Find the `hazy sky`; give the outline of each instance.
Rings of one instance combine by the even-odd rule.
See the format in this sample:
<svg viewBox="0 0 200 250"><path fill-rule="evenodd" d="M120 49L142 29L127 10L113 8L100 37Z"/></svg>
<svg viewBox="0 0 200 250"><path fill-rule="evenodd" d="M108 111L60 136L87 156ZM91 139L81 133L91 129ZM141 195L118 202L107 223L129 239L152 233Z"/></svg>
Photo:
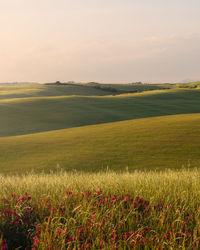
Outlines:
<svg viewBox="0 0 200 250"><path fill-rule="evenodd" d="M0 82L15 81L36 81L43 82L60 80L65 81L71 80L78 81L121 82L143 81L150 82L157 82L180 81L186 79L200 79L200 0L194 0L0 0Z"/></svg>

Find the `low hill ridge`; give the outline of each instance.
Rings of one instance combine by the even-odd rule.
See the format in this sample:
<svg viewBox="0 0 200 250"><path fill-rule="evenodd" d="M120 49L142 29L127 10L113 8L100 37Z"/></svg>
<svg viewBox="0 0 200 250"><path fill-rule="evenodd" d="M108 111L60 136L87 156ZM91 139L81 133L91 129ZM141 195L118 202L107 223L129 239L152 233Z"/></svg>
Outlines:
<svg viewBox="0 0 200 250"><path fill-rule="evenodd" d="M58 166L66 170L76 170L94 172L104 170L108 167L113 170L124 171L128 167L130 171L137 169L143 170L172 168L191 167L199 167L200 161L200 156L199 152L200 144L200 114L189 114L187 115L180 115L149 118L89 126L53 131L29 135L0 138L0 172L19 172L23 173L32 169L36 171L43 170L47 172L54 170Z"/></svg>

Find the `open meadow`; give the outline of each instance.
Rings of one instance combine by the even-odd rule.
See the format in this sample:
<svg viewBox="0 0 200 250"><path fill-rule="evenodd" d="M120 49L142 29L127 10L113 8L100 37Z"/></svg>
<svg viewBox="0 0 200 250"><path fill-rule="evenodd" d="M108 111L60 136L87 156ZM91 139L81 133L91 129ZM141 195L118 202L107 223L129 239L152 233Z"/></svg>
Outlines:
<svg viewBox="0 0 200 250"><path fill-rule="evenodd" d="M200 0L180 1L134 0L0 0L0 206L0 250L175 250L200 250L200 55Z"/></svg>
<svg viewBox="0 0 200 250"><path fill-rule="evenodd" d="M76 127L126 120L159 116L195 113L200 113L200 88L191 88L190 85L185 85L185 89L175 86L171 89L167 89L149 90L141 92L131 93L112 92L94 88L86 85L82 86L64 85L37 85L12 87L0 87L0 136L3 137L27 134ZM145 89L145 85L142 87Z"/></svg>
<svg viewBox="0 0 200 250"><path fill-rule="evenodd" d="M189 114L183 115L168 116L140 119L89 126L32 134L12 137L0 138L0 162L1 160L0 171L3 173L22 173L29 170L48 172L59 167L68 171L76 170L88 172L96 172L106 170L107 168L118 171L122 171L128 167L130 171L137 169L144 170L157 169L162 170L166 168L198 167L200 163L200 156L199 152L200 144L200 114Z"/></svg>
<svg viewBox="0 0 200 250"><path fill-rule="evenodd" d="M0 249L61 249L200 249L200 169L200 82L188 84L107 84L90 83L86 84L35 84L0 87Z"/></svg>

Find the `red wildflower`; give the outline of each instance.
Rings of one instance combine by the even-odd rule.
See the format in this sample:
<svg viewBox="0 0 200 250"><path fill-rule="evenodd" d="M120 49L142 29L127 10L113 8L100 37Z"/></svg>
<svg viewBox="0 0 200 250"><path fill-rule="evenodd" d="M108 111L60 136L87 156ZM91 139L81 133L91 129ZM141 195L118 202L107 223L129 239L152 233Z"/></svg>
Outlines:
<svg viewBox="0 0 200 250"><path fill-rule="evenodd" d="M101 247L103 244L103 240L100 240L99 243Z"/></svg>
<svg viewBox="0 0 200 250"><path fill-rule="evenodd" d="M25 199L23 196L19 198L21 199L20 200L23 202Z"/></svg>
<svg viewBox="0 0 200 250"><path fill-rule="evenodd" d="M68 190L67 192L66 190L66 194L67 196L72 194L72 190Z"/></svg>

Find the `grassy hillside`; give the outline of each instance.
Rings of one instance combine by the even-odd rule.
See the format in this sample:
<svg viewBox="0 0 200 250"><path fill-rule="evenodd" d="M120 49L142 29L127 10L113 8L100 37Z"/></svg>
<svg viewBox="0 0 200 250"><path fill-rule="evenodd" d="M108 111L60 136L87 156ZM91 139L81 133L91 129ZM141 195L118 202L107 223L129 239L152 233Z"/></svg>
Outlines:
<svg viewBox="0 0 200 250"><path fill-rule="evenodd" d="M0 249L29 249L90 249L130 249L199 249L200 243L199 211L200 141L200 90L199 83L171 85L157 85L147 86L139 84L118 86L108 85L96 85L92 83L88 85L35 85L0 88L0 180L1 184L0 201ZM128 91L139 93L124 94ZM165 171L148 171L150 170L167 170Z"/></svg>
<svg viewBox="0 0 200 250"><path fill-rule="evenodd" d="M174 85L179 88L200 88L200 82L198 82L200 81L196 82L187 83L179 84Z"/></svg>
<svg viewBox="0 0 200 250"><path fill-rule="evenodd" d="M193 167L199 167L200 163L200 155L199 151L200 145L200 114L192 114L188 115L181 115L150 118L119 122L75 128L21 136L4 138L0 138L0 172L8 172L12 171L21 172L32 169L39 170L43 169L47 171L51 169L55 169L57 165L67 170L96 171L104 170L108 167L113 170L123 170L128 166L130 170L139 169L148 169L181 168L182 166Z"/></svg>
<svg viewBox="0 0 200 250"><path fill-rule="evenodd" d="M99 90L89 86L81 85L53 85L35 84L31 84L29 85L10 86L4 87L0 87L0 100L4 99L19 98L35 97L58 96L69 95L69 96L74 95L87 96L91 96L89 95L95 96L110 95L110 92L106 91L99 91Z"/></svg>
<svg viewBox="0 0 200 250"><path fill-rule="evenodd" d="M86 87L75 86L54 86L44 85L42 86L33 86L29 88L13 88L1 92L2 98L0 101L0 137L7 136L11 136L60 129L97 124L102 123L157 116L194 113L200 113L200 88L193 89L181 88L162 90L147 91L140 93L117 95L111 95L106 92L104 96L99 95L105 93L101 90ZM83 94L77 94L80 90ZM28 97L21 97L26 94ZM71 94L76 92L76 96ZM71 88L78 88L73 90L73 92Z"/></svg>
<svg viewBox="0 0 200 250"><path fill-rule="evenodd" d="M154 90L165 89L172 85L161 85L145 84L147 85L139 84L94 84L89 84L36 84L32 84L4 86L0 86L0 100L5 99L19 98L36 97L59 96L66 96L64 95L70 96L74 95L81 96L101 96L108 95L112 94L110 90L115 89L120 92L114 92L114 94L121 94L124 90L125 92L132 91L141 91Z"/></svg>
<svg viewBox="0 0 200 250"><path fill-rule="evenodd" d="M125 84L104 84L88 83L87 86L99 86L103 88L114 88L118 90L131 91L139 91L139 92L143 91L158 90L165 89L169 89L177 87L176 85L172 84L139 84L135 83Z"/></svg>

